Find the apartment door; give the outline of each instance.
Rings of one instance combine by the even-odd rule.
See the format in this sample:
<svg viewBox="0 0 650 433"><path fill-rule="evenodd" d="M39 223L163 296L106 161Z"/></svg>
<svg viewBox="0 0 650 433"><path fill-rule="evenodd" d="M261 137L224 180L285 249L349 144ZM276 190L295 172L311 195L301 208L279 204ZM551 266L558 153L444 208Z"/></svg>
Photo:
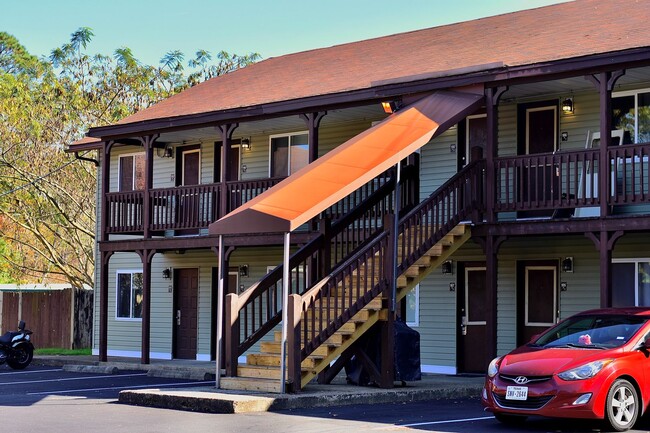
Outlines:
<svg viewBox="0 0 650 433"><path fill-rule="evenodd" d="M241 164L240 147L238 144L238 139L230 146L228 165L228 177L225 181L235 181L240 180ZM221 165L222 155L221 142L217 142L215 145L215 156L214 179L215 183L221 182Z"/></svg>
<svg viewBox="0 0 650 433"><path fill-rule="evenodd" d="M174 269L174 309L173 342L173 357L179 359L196 359L197 349L197 345L198 287L199 271L196 267L186 269Z"/></svg>
<svg viewBox="0 0 650 433"><path fill-rule="evenodd" d="M486 306L486 268L484 263L458 263L458 276L457 303L458 309L457 313L459 328L457 348L458 358L458 372L463 373L484 373L488 362L487 357L488 349L485 344L486 334L486 328L489 312Z"/></svg>
<svg viewBox="0 0 650 433"><path fill-rule="evenodd" d="M524 130L519 129L519 155L534 155L544 153L553 153L557 148L558 124L558 111L557 102L521 105L518 112L523 119ZM539 159L532 159L524 166L520 175L520 200L532 207L543 206L551 200L558 198L559 190L557 173L549 157L545 160ZM553 209L546 210L521 212L519 217L530 217L551 216Z"/></svg>
<svg viewBox="0 0 650 433"><path fill-rule="evenodd" d="M200 170L201 162L201 155L200 148L193 146L189 148L181 148L179 156L179 165L178 182L179 186L191 186L200 184L201 174ZM190 189L184 191L180 196L177 211L177 223L182 227L196 227L201 221L201 206L202 196L196 191ZM198 228L178 229L175 235L194 235L198 234Z"/></svg>
<svg viewBox="0 0 650 433"><path fill-rule="evenodd" d="M557 322L559 317L558 270L558 260L545 260L541 261L524 261L518 262L517 295L517 346L527 343L533 336L542 332Z"/></svg>

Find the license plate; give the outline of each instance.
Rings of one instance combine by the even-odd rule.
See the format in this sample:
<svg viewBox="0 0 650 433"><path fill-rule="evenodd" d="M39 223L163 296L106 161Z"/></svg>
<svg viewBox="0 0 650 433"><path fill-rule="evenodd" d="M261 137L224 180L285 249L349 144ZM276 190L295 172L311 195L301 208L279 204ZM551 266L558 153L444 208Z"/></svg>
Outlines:
<svg viewBox="0 0 650 433"><path fill-rule="evenodd" d="M506 392L506 400L526 400L528 392L528 387L520 386L508 386Z"/></svg>

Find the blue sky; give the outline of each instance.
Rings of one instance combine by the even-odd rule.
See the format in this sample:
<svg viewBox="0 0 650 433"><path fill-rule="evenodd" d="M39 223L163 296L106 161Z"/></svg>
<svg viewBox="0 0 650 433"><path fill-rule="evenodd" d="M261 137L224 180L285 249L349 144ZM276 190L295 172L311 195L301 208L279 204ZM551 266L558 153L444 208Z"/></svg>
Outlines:
<svg viewBox="0 0 650 433"><path fill-rule="evenodd" d="M271 0L111 0L105 1L83 0L3 0L0 9L0 30L14 35L33 55L47 55L55 48L69 41L71 33L82 26L92 28L95 35L89 49L90 53L112 54L116 49L125 46L131 48L135 56L144 63L157 64L162 56L170 50L182 50L188 60L199 48L215 53L222 50L238 54L258 52L263 58L445 24L557 3L564 0Z"/></svg>

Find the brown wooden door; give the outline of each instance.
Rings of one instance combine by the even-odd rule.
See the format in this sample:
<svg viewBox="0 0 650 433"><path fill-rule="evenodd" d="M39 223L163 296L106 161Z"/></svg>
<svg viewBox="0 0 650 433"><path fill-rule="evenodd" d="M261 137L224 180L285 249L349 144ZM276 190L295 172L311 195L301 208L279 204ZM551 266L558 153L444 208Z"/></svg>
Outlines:
<svg viewBox="0 0 650 433"><path fill-rule="evenodd" d="M488 349L485 344L486 334L486 327L489 314L486 307L486 269L484 263L459 264L459 271L458 310L459 335L458 342L458 367L459 373L475 373L484 374L489 361L487 357Z"/></svg>
<svg viewBox="0 0 650 433"><path fill-rule="evenodd" d="M520 262L518 266L518 298L517 303L518 307L517 316L517 345L528 343L533 336L542 332L557 323L558 315L558 262L554 260L546 261Z"/></svg>
<svg viewBox="0 0 650 433"><path fill-rule="evenodd" d="M174 358L183 359L196 359L197 347L197 321L198 299L198 279L199 271L195 268L190 269L175 269L174 272L174 339Z"/></svg>
<svg viewBox="0 0 650 433"><path fill-rule="evenodd" d="M196 148L180 151L180 186L191 186L200 184L201 175L200 170L201 161L200 160L200 149ZM188 191L180 196L177 217L178 223L185 226L196 226L199 222L201 218L201 204L203 197L198 193ZM199 233L198 229L184 229L175 231L176 235L195 235Z"/></svg>
<svg viewBox="0 0 650 433"><path fill-rule="evenodd" d="M557 105L525 108L525 132L524 137L525 143L524 154L529 155L554 152L557 147ZM522 170L520 186L522 199L535 207L558 197L559 190L557 182L557 176L554 165L547 161L533 161ZM518 216L523 217L550 216L554 210L548 210L523 212Z"/></svg>

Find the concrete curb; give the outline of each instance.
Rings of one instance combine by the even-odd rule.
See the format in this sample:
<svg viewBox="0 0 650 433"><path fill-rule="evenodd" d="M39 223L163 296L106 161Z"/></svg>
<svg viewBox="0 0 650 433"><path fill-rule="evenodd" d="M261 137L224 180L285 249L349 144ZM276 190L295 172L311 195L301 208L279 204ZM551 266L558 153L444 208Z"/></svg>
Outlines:
<svg viewBox="0 0 650 433"><path fill-rule="evenodd" d="M106 365L76 365L68 364L63 366L63 371L72 372L79 372L95 374L107 374L111 375L113 374L117 374L119 371L118 367L114 366Z"/></svg>
<svg viewBox="0 0 650 433"><path fill-rule="evenodd" d="M263 395L242 395L219 392L213 387L171 390L128 390L120 392L118 401L124 404L207 413L235 414L239 413L273 411L305 408L337 406L359 404L400 403L415 401L470 397L478 397L483 386L472 385L435 388L415 388L382 390L375 388L362 388L358 391L336 392L320 392L277 396Z"/></svg>

